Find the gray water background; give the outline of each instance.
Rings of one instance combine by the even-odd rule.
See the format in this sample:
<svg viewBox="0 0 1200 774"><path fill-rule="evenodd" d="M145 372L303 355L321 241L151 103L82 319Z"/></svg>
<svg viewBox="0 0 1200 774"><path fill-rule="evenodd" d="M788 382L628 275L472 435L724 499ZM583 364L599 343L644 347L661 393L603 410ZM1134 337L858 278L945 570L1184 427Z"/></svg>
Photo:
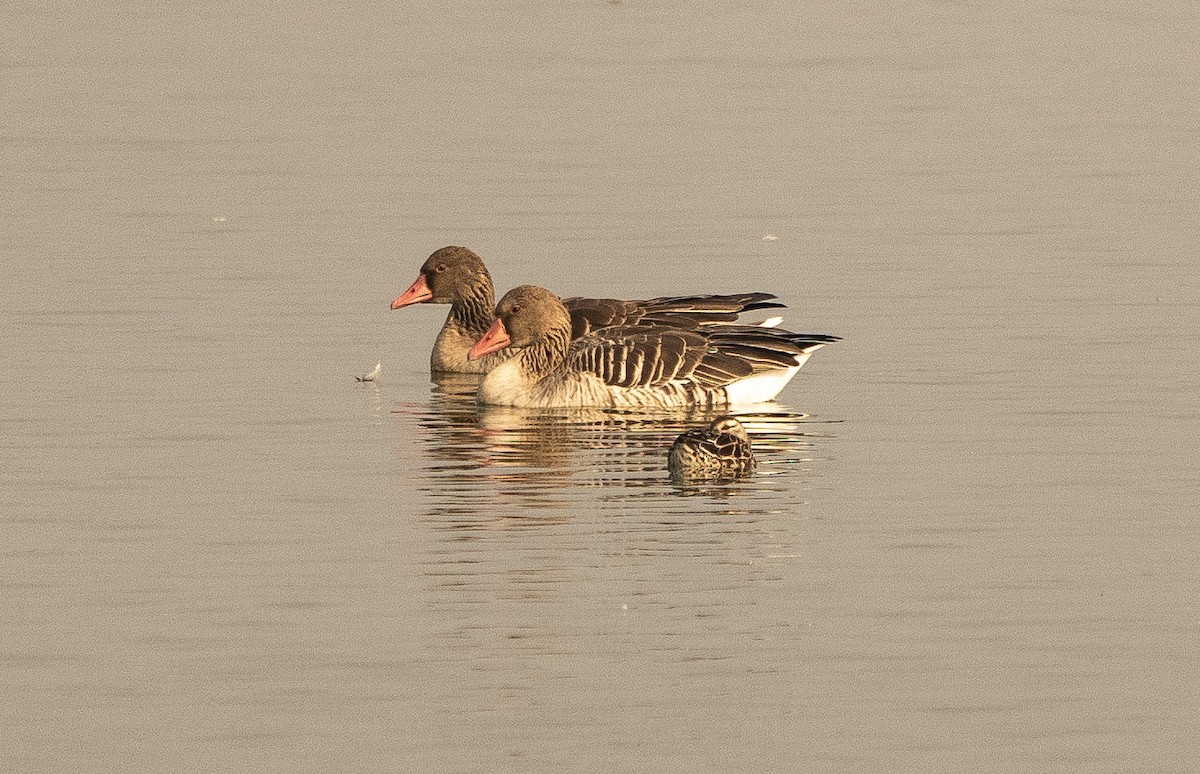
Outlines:
<svg viewBox="0 0 1200 774"><path fill-rule="evenodd" d="M0 12L0 357L0 771L748 772L753 771L1194 771L1200 705L1196 342L1200 132L1196 7L1188 2L508 2L6 4ZM791 328L840 334L752 424L761 473L738 486L676 489L661 470L667 443L698 417L476 411L455 385L431 386L426 360L444 308L386 309L434 248L464 243L484 255L501 289L532 281L562 293L620 297L762 288L781 295ZM352 383L381 359L382 383Z"/></svg>

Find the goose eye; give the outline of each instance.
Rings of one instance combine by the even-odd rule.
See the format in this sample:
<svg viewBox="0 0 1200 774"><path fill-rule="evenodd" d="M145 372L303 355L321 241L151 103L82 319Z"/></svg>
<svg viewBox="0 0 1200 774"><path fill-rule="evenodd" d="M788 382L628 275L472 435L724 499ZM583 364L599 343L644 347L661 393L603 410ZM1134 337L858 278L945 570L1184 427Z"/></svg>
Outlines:
<svg viewBox="0 0 1200 774"><path fill-rule="evenodd" d="M440 263L435 266L435 272L439 273L443 272L446 268L446 264Z"/></svg>
<svg viewBox="0 0 1200 774"><path fill-rule="evenodd" d="M513 313L519 313L521 310L521 304L517 304L512 306L510 311Z"/></svg>

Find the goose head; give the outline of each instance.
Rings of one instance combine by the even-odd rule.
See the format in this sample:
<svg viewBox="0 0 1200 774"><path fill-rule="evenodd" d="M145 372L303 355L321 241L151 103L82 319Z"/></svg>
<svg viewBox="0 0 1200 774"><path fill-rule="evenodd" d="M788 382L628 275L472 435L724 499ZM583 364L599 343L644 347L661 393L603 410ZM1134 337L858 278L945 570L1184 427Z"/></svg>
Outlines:
<svg viewBox="0 0 1200 774"><path fill-rule="evenodd" d="M457 246L448 246L435 251L422 265L418 277L406 291L391 302L392 310L419 303L451 304L476 294L481 287L487 289L489 305L491 300L491 278L481 258L468 248Z"/></svg>
<svg viewBox="0 0 1200 774"><path fill-rule="evenodd" d="M504 348L523 349L558 332L565 332L564 341L569 339L571 324L569 314L558 297L546 289L531 285L523 285L510 290L497 305L493 324L469 352L468 359L475 360Z"/></svg>

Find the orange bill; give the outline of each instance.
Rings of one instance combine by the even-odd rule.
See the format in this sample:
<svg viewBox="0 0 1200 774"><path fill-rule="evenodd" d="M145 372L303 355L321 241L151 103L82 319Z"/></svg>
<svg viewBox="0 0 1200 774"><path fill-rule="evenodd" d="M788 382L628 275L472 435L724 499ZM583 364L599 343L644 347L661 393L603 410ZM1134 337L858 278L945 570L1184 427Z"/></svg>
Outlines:
<svg viewBox="0 0 1200 774"><path fill-rule="evenodd" d="M393 300L390 307L393 310L406 306L426 301L432 298L432 293L427 284L423 273L404 293Z"/></svg>
<svg viewBox="0 0 1200 774"><path fill-rule="evenodd" d="M512 343L501 319L496 319L484 336L472 347L467 356L469 360L477 360L486 355L508 347Z"/></svg>

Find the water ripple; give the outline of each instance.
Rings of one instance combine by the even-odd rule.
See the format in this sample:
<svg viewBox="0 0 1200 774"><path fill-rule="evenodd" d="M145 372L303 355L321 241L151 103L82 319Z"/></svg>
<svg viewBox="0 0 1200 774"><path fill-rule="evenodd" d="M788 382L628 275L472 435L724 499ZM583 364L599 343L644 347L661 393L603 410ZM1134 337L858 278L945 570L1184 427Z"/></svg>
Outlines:
<svg viewBox="0 0 1200 774"><path fill-rule="evenodd" d="M778 514L796 505L821 458L821 442L833 437L837 421L819 420L780 404L769 404L738 415L746 425L760 466L754 477L742 481L678 485L667 480L666 453L678 433L707 423L716 413L693 409L643 412L593 409L535 410L477 406L474 401L475 377L456 376L436 384L427 403L408 403L392 408L392 418L406 426L398 435L407 445L396 454L407 457L419 451L416 487L424 499L428 518L443 529L460 530L527 527L563 523L585 511L619 515L632 511L658 521L683 518L691 524L701 517Z"/></svg>

